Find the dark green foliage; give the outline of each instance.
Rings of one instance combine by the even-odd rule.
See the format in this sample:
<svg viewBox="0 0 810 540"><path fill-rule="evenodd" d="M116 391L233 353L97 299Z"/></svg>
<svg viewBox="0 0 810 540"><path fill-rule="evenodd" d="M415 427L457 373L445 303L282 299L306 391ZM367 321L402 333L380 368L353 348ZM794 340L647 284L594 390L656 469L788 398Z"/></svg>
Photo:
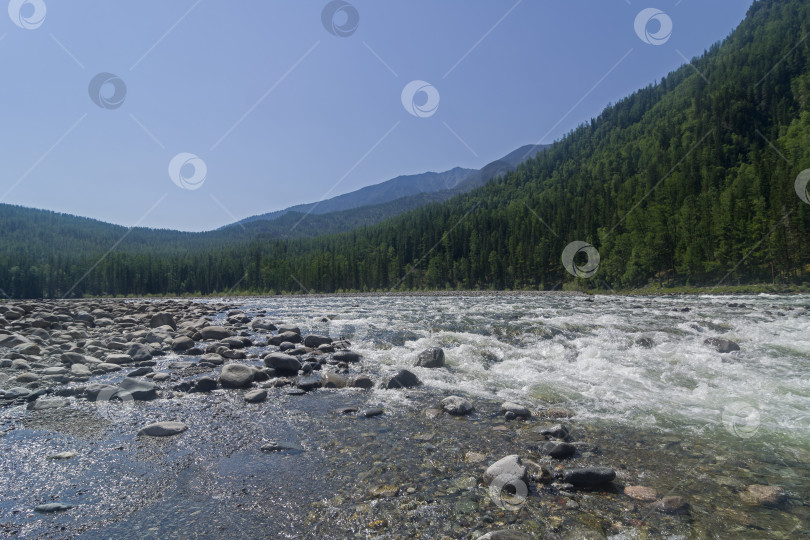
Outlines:
<svg viewBox="0 0 810 540"><path fill-rule="evenodd" d="M660 81L629 96L506 176L444 202L431 203L378 224L347 214L344 232L324 236L284 238L280 230L262 229L259 221L210 233L191 234L166 231L134 231L113 252L101 258L126 230L66 216L48 215L14 221L24 210L6 207L1 211L0 285L9 296L214 293L232 290L258 292L296 292L302 289L322 292L435 288L553 288L574 280L559 261L564 247L573 240L588 241L599 249L602 264L587 286L629 288L655 282L694 285L805 281L810 249L810 207L796 196L793 183L799 171L810 167L810 37L810 3L798 0L763 0L754 3L740 27L726 40Z"/></svg>

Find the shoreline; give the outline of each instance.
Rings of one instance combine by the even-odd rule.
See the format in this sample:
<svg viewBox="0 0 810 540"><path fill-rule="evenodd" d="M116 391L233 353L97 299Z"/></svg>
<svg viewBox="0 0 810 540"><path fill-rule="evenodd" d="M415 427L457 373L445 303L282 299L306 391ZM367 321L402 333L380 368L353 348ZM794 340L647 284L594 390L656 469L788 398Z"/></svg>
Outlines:
<svg viewBox="0 0 810 540"><path fill-rule="evenodd" d="M302 293L273 294L232 292L225 294L167 296L157 295L129 296L89 296L73 298L0 298L0 304L11 302L40 301L47 302L104 300L135 301L157 301L210 300L253 298L272 298L285 299L289 298L414 297L490 297L525 296L570 296L665 297L700 296L708 295L719 296L752 295L767 294L784 297L810 294L810 286L779 286L762 284L758 285L712 287L689 287L620 289L613 291L598 289L563 290L451 290L397 291L363 292Z"/></svg>

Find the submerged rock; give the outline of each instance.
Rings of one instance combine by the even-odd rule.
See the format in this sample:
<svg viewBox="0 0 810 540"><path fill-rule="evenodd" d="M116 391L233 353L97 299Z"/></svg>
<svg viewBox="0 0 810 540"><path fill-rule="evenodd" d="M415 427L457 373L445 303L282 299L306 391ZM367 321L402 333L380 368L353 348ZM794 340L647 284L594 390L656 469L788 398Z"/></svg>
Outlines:
<svg viewBox="0 0 810 540"><path fill-rule="evenodd" d="M303 447L296 443L289 441L277 440L269 441L260 448L264 452L272 452L288 450L295 451L303 451Z"/></svg>
<svg viewBox="0 0 810 540"><path fill-rule="evenodd" d="M581 488L594 488L603 486L612 482L617 475L613 469L606 467L586 467L566 470L563 475L563 482L571 484L576 487Z"/></svg>
<svg viewBox="0 0 810 540"><path fill-rule="evenodd" d="M745 491L740 494L741 499L747 504L767 506L779 506L783 504L787 501L787 494L783 488L775 486L753 484L748 486Z"/></svg>
<svg viewBox="0 0 810 540"><path fill-rule="evenodd" d="M689 506L681 496L667 496L649 505L649 508L655 511L667 514L685 514L689 512Z"/></svg>
<svg viewBox="0 0 810 540"><path fill-rule="evenodd" d="M655 489L643 486L632 485L624 487L624 493L631 498L645 502L651 502L657 500L657 492Z"/></svg>
<svg viewBox="0 0 810 540"><path fill-rule="evenodd" d="M533 540L537 537L526 533L504 529L503 530L493 531L480 536L477 540Z"/></svg>

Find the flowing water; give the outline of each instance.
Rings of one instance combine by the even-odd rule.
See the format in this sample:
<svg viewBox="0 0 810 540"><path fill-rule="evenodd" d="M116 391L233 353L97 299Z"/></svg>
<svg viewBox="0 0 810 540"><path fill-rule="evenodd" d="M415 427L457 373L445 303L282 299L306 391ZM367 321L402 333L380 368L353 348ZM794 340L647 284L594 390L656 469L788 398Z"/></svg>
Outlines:
<svg viewBox="0 0 810 540"><path fill-rule="evenodd" d="M2 419L28 429L11 430L1 440L4 472L54 450L86 450L96 458L77 462L69 474L55 465L11 472L0 487L10 495L50 482L71 484L58 491L93 509L88 514L44 518L0 501L9 530L32 535L100 537L471 538L498 528L514 528L542 536L569 538L810 538L810 297L769 295L624 297L553 294L298 297L223 299L247 312L300 326L303 332L348 338L363 357L359 369L379 381L407 366L426 384L418 390L322 391L300 396L271 391L270 406L247 408L234 390L138 404L136 417L117 416L112 424L94 428L95 404L75 404L89 435L24 421L25 411L6 411ZM574 465L609 465L618 471L617 487L602 492L569 494L537 484L520 505L497 505L479 479L487 464L511 452L526 456L539 438L535 428L558 420L565 415L574 439L599 448L575 457ZM164 419L170 410L193 426L180 440L135 442L130 434L144 418ZM660 496L679 495L691 505L688 514L663 515L621 493L621 484L653 487ZM428 419L420 412L450 393L464 395L477 405L472 417ZM749 484L781 485L789 499L777 508L747 504L740 497ZM541 411L536 420L506 422L498 413L498 405L508 399ZM446 369L412 368L420 350L439 345L446 351ZM304 449L278 455L256 452L257 440L289 439ZM382 405L386 415L362 420L333 413L336 407ZM717 336L739 343L740 352L721 354L703 340ZM394 486L397 497L368 497L374 486ZM487 455L483 462L472 464L464 456L470 451ZM127 509L108 502L120 498ZM130 502L125 493L141 493ZM195 419L207 429L194 430Z"/></svg>

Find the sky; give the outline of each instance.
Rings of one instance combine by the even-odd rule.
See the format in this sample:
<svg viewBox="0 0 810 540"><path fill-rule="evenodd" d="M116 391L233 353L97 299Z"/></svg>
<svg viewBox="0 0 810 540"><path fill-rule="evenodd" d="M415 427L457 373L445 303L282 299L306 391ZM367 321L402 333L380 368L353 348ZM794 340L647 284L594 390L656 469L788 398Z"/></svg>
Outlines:
<svg viewBox="0 0 810 540"><path fill-rule="evenodd" d="M743 19L751 1L645 0L446 0L442 1L316 0L254 1L194 0L103 2L95 0L10 0L7 17L0 9L0 202L91 217L116 224L195 231L215 229L246 217L335 196L402 175L462 167L478 168L526 144L551 143L598 114L604 107L659 79L727 36Z"/></svg>

